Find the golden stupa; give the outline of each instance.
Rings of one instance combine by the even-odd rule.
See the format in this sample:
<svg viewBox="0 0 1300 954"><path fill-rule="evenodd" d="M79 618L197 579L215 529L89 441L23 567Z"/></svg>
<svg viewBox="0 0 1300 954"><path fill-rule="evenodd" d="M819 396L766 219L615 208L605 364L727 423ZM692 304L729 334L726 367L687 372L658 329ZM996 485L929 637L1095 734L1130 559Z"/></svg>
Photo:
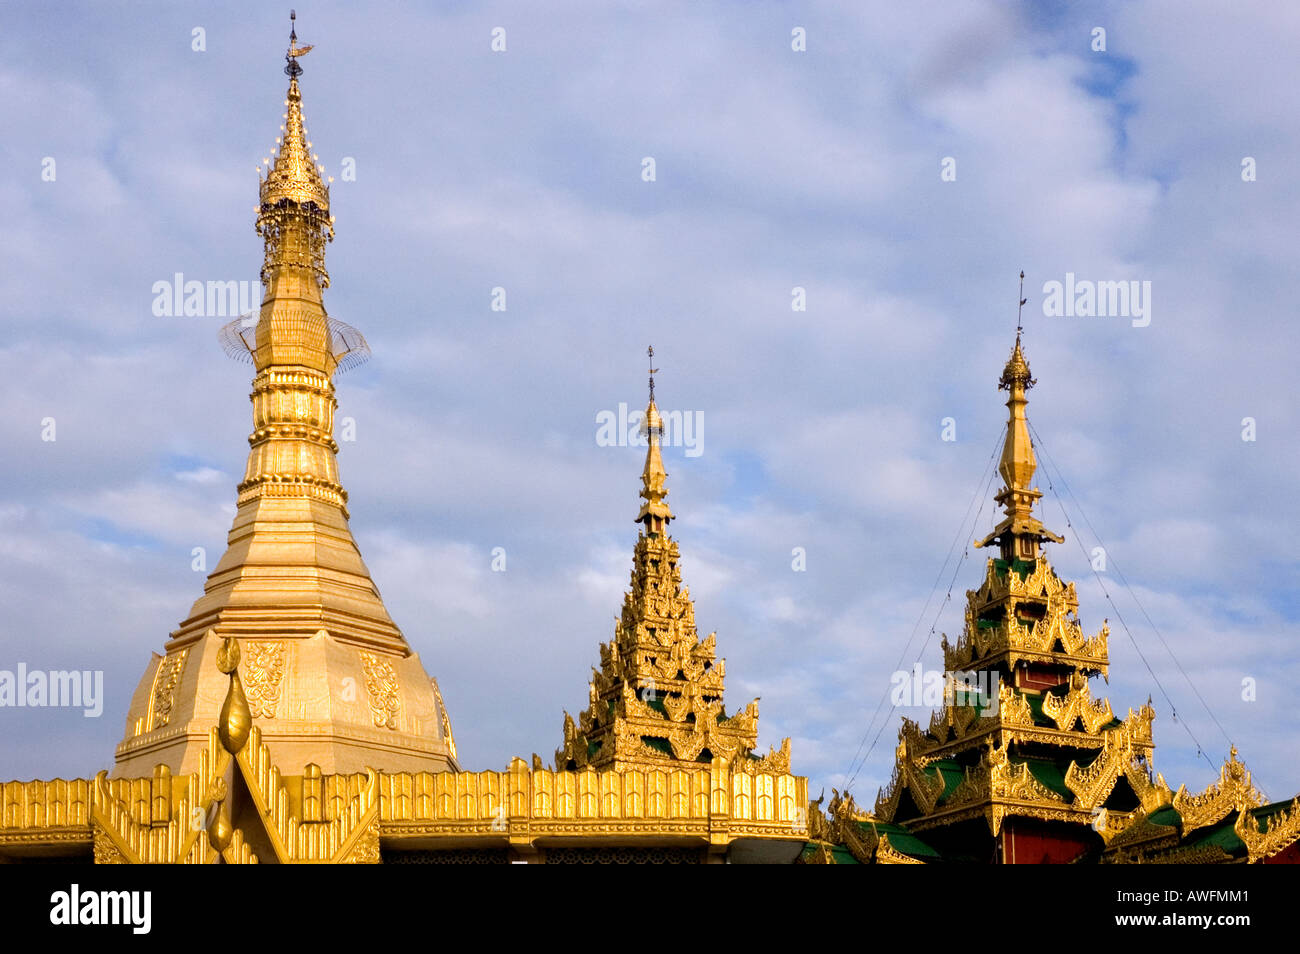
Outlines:
<svg viewBox="0 0 1300 954"><path fill-rule="evenodd" d="M629 653L628 670L611 660L599 677L613 722L597 711L582 716L591 744L567 729L559 770L515 758L504 771L461 772L442 695L388 614L352 539L333 437L334 374L366 352L363 337L324 311L325 245L333 236L328 187L315 163L302 114L299 58L307 52L291 30L286 72L290 76L284 137L261 188L257 228L265 243L264 298L257 320L231 322L222 332L228 351L253 361L254 430L227 550L186 618L149 665L133 697L114 772L92 778L0 782L0 862L193 863L792 862L807 842L807 780L789 774L789 742L766 758L755 757L756 706L728 718L721 704L721 664L713 665L713 639L698 643L689 596L677 590L676 545L663 534L668 519L658 436L652 437L647 461L645 523L617 652ZM643 711L631 690L641 674L657 674L663 695ZM664 665L634 654L662 645ZM647 739L661 741L666 750L643 751Z"/></svg>
<svg viewBox="0 0 1300 954"><path fill-rule="evenodd" d="M256 228L264 240L263 299L257 320L236 321L226 328L227 341L252 361L257 372L252 384L253 422L249 455L226 550L187 617L148 665L129 706L125 736L117 750L115 776L147 774L160 762L175 774L196 770L226 692L226 679L213 664L224 638L237 638L242 648L241 678L250 709L273 756L291 764L313 762L325 772L355 773L372 764L409 771L455 769L456 759L449 719L437 687L389 615L349 530L346 492L340 482L333 433L336 402L333 374L365 345L358 333L327 315L321 294L329 284L324 248L334 235L328 186L312 154L303 114L298 57L305 53L292 33L285 72L290 76L280 148L261 185Z"/></svg>

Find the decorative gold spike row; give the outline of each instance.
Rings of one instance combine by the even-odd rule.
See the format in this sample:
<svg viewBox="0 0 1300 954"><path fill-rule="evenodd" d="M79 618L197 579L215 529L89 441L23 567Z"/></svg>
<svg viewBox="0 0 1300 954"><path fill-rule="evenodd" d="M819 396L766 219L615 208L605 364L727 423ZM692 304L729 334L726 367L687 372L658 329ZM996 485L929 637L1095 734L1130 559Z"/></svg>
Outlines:
<svg viewBox="0 0 1300 954"><path fill-rule="evenodd" d="M1002 724L1006 726L1019 726L1032 727L1034 724L1032 712L1026 696L1023 692L1018 691L1008 684L999 683L999 716Z"/></svg>
<svg viewBox="0 0 1300 954"><path fill-rule="evenodd" d="M303 777L303 795L295 798L284 782L258 729L254 726L247 744L237 757L237 764L262 823L266 838L280 863L309 862L338 862L351 856L362 833L378 818L379 776L375 771L322 778L318 766L309 763ZM319 788L319 802L308 809L307 800Z"/></svg>
<svg viewBox="0 0 1300 954"><path fill-rule="evenodd" d="M1078 602L1075 584L1062 581L1056 573L1047 557L1040 555L1035 559L1035 566L1022 580L1019 574L1009 570L1004 574L999 573L991 556L987 561L985 578L977 589L967 591L968 604L982 606L1010 597L1037 600L1060 600L1065 609L1077 610Z"/></svg>
<svg viewBox="0 0 1300 954"><path fill-rule="evenodd" d="M884 788L878 790L873 812L875 816L886 822L892 822L896 816L904 784L902 780L902 773L897 762L892 771L890 780Z"/></svg>
<svg viewBox="0 0 1300 954"><path fill-rule="evenodd" d="M978 805L990 801L993 796L992 786L994 781L988 764L982 757L981 764L972 768L968 766L964 771L964 777L945 803L945 808L956 808L967 805Z"/></svg>
<svg viewBox="0 0 1300 954"><path fill-rule="evenodd" d="M1033 776L1027 763L1012 765L1006 747L997 747L990 745L985 754L982 764L987 766L990 778L990 796L996 800L1064 804L1065 800L1060 795L1041 783Z"/></svg>
<svg viewBox="0 0 1300 954"><path fill-rule="evenodd" d="M985 660L1000 652L1015 651L1022 653L1078 657L1103 669L1108 665L1108 625L1104 624L1097 634L1091 637L1085 635L1079 622L1061 615L1045 617L1028 629L1015 620L1002 619L988 629L978 627L974 614L969 614L964 632L955 647L944 641L946 664L954 669L969 668L974 662Z"/></svg>
<svg viewBox="0 0 1300 954"><path fill-rule="evenodd" d="M1234 862L1234 858L1217 846L1211 845L1198 846L1144 854L1140 848L1126 855L1122 854L1114 860L1119 863L1177 864L1181 865L1196 864L1221 864Z"/></svg>
<svg viewBox="0 0 1300 954"><path fill-rule="evenodd" d="M115 852L125 861L136 863L208 863L216 857L201 835L212 820L216 792L231 758L220 745L216 727L209 732L208 749L200 753L198 772L174 778L165 766L158 766L151 778L109 779L106 771L87 784L92 801L89 807L89 819L93 828L97 854L109 857Z"/></svg>
<svg viewBox="0 0 1300 954"><path fill-rule="evenodd" d="M896 750L896 761L894 775L886 792L878 797L875 815L892 822L901 792L905 787L923 814L928 814L933 811L943 790L944 784L942 777L937 774L933 777L925 773L924 769L931 759L924 755L913 751L909 745L908 737L900 729L900 740ZM911 731L915 731L917 726L909 721Z"/></svg>
<svg viewBox="0 0 1300 954"><path fill-rule="evenodd" d="M895 849L890 843L887 834L881 834L875 854L875 864L896 864L921 865L926 863L918 859L910 857Z"/></svg>
<svg viewBox="0 0 1300 954"><path fill-rule="evenodd" d="M1128 718L1120 725L1101 734L1104 741L1102 752L1084 769L1077 762L1071 763L1065 774L1065 784L1074 795L1076 805L1089 811L1101 806L1109 795L1120 775L1128 772L1131 761L1148 757L1152 749L1151 734L1151 723L1154 717L1154 709L1149 704L1136 711L1130 710Z"/></svg>
<svg viewBox="0 0 1300 954"><path fill-rule="evenodd" d="M858 823L877 821L873 817L858 810L851 797L832 789L833 796L829 806L830 818L825 820L820 811L819 801L810 804L810 817L817 820L810 825L810 840L818 843L818 849L810 863L829 864L833 862L829 846L842 845L859 862L865 864L925 864L899 851L890 842L886 833L878 833L874 825L864 826Z"/></svg>
<svg viewBox="0 0 1300 954"><path fill-rule="evenodd" d="M242 831L235 829L227 848L222 851L221 855L226 864L239 865L256 864L260 863L260 859L246 842Z"/></svg>
<svg viewBox="0 0 1300 954"><path fill-rule="evenodd" d="M1237 750L1233 745L1228 759L1221 768L1219 781L1208 786L1201 794L1189 795L1186 791L1186 786L1181 786L1172 799L1173 807L1178 810L1183 820L1184 835L1203 827L1217 823L1234 811L1241 812L1264 804L1264 797L1253 784L1249 770L1237 757Z"/></svg>
<svg viewBox="0 0 1300 954"><path fill-rule="evenodd" d="M1156 773L1153 780L1146 760L1134 758L1125 768L1125 777L1139 800L1139 812L1148 815L1163 807L1171 805L1174 796L1172 791L1165 781L1162 774Z"/></svg>
<svg viewBox="0 0 1300 954"><path fill-rule="evenodd" d="M1257 863L1282 851L1300 839L1300 796L1292 802L1290 810L1283 810L1273 815L1262 830L1259 823L1250 808L1241 808L1234 826L1234 831L1247 848L1249 863Z"/></svg>
<svg viewBox="0 0 1300 954"><path fill-rule="evenodd" d="M1068 730L1072 728L1076 720L1081 721L1087 734L1095 734L1100 728L1113 720L1114 716L1109 701L1105 699L1093 700L1091 696L1088 677L1084 673L1076 672L1070 675L1068 692L1062 697L1049 692L1042 694L1042 711L1054 721L1059 729Z"/></svg>
<svg viewBox="0 0 1300 954"><path fill-rule="evenodd" d="M1103 809L1098 811L1092 827L1099 834L1107 848L1126 835L1130 837L1141 837L1136 834L1142 827L1140 819L1144 820L1147 816L1139 810L1125 812ZM1178 837L1176 828L1166 830L1162 835L1160 830L1163 826L1149 825L1149 834L1156 837L1172 837L1175 841Z"/></svg>

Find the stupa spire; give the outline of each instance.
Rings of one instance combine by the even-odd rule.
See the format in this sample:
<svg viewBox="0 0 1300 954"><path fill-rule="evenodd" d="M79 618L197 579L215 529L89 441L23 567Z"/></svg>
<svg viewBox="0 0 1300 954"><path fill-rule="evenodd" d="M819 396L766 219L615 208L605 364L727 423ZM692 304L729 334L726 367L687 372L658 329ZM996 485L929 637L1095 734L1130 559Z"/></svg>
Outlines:
<svg viewBox="0 0 1300 954"><path fill-rule="evenodd" d="M302 271L311 273L317 287L300 289L319 301L319 290L329 286L329 277L324 264L324 247L334 236L328 185L307 133L298 78L304 72L297 59L314 49L311 45L300 47L292 24L284 71L290 78L285 104L286 110L274 162L263 160L269 168L261 183L257 230L266 243L262 279L269 293L280 277L303 279ZM291 10L291 25L296 15Z"/></svg>
<svg viewBox="0 0 1300 954"><path fill-rule="evenodd" d="M663 465L661 450L663 423L654 399L655 382L653 377L659 370L652 366L649 370L649 400L645 415L645 426L648 443L646 459L642 474L642 489L640 495L644 502L636 518L636 522L642 523L648 534L662 534L673 515L664 501L669 492L666 488L666 471ZM646 350L653 366L654 350L652 346Z"/></svg>
<svg viewBox="0 0 1300 954"><path fill-rule="evenodd" d="M299 61L312 47L299 45L292 25L285 69L289 82L283 136L260 184L256 227L264 242L261 311L227 324L220 333L229 355L253 362L253 423L248 458L225 551L186 618L147 670L128 713L126 736L117 753L117 772L127 774L165 763L174 772L190 771L204 752L222 692L215 688L223 677L213 662L219 647L232 639L243 643L242 679L257 726L276 757L313 762L325 771L354 772L366 767L434 771L456 765L449 721L436 686L389 615L351 534L333 430L337 402L333 376L369 354L361 334L326 313L321 292L329 284L323 252L334 234L328 184L313 152L303 117Z"/></svg>
<svg viewBox="0 0 1300 954"><path fill-rule="evenodd" d="M1005 560L1034 560L1038 555L1038 545L1044 541L1063 542L1063 538L1046 530L1033 514L1033 507L1043 494L1032 485L1037 466L1026 413L1027 391L1036 384L1022 347L1023 328L1019 311L1026 301L1023 295L1023 270L1020 275L1020 288L1017 331L1014 347L999 379L998 388L1009 392L1007 403L1009 415L998 471L1005 483L994 499L1004 508L1006 516L991 533L974 545L981 547L996 542L1000 543Z"/></svg>

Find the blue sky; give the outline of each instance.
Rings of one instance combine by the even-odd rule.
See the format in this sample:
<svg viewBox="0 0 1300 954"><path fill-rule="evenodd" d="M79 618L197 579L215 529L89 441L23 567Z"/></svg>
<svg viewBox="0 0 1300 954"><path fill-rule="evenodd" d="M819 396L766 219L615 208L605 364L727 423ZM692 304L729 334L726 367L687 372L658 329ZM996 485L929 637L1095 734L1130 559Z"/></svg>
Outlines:
<svg viewBox="0 0 1300 954"><path fill-rule="evenodd" d="M368 336L373 360L338 380L339 413L358 425L339 457L356 539L392 614L443 689L466 768L502 768L512 755L552 754L620 608L635 539L641 450L596 444L596 414L645 402L645 346L655 345L660 408L703 414L703 454L666 449L675 531L702 632L717 631L732 710L759 696L762 747L792 736L794 768L819 788L841 786L910 634L919 632L905 661L941 667L938 633L958 634L964 592L983 576L977 550L939 574L951 542L981 535L994 523L986 494L977 527L962 522L1007 412L995 384L1012 342L1017 272L1026 270L1025 348L1037 379L1028 414L1075 499L1064 497L1082 552L1040 470L1046 525L1070 537L1050 553L1061 575L1078 581L1085 629L1111 617L1111 679L1094 683L1120 714L1155 697L1156 766L1174 786L1204 787L1223 757L1231 737L1270 798L1299 792L1297 559L1296 242L1300 11L1273 3L1032 4L973 2L912 10L877 3L574 4L298 5L304 105L313 144L334 180L328 310ZM285 11L249 4L98 4L0 8L0 162L2 481L0 485L0 595L7 610L0 667L104 669L105 714L0 709L0 778L83 776L109 766L138 677L202 589L191 548L220 557L247 448L249 369L221 355L217 317L157 318L150 309L157 280L254 280L260 263L254 166L269 154L282 112ZM1044 316L1042 286L1070 274L1093 281L1151 281L1152 319ZM899 713L892 710L852 789L868 804L889 775ZM1155 679L1118 623L1083 554L1099 544L1079 508L1132 588L1102 576ZM1133 601L1134 593L1225 731L1221 733ZM806 288L808 311L791 311L792 287ZM807 550L807 571L791 571L792 548ZM507 311L489 308L495 286L507 289ZM791 50L792 28L806 28L807 51ZM496 546L508 552L506 573L489 568ZM655 157L657 180L641 180L643 157ZM43 419L56 419L57 441L41 440Z"/></svg>

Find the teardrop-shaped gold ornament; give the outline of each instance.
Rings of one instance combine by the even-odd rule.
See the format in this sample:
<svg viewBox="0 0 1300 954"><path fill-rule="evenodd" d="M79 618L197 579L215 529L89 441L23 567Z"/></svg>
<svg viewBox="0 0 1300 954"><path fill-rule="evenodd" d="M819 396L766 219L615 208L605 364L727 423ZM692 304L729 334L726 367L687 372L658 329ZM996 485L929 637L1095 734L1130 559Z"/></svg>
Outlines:
<svg viewBox="0 0 1300 954"><path fill-rule="evenodd" d="M248 738L252 723L252 716L236 670L230 674L230 685L220 712L218 732L224 748L233 755L242 749Z"/></svg>

